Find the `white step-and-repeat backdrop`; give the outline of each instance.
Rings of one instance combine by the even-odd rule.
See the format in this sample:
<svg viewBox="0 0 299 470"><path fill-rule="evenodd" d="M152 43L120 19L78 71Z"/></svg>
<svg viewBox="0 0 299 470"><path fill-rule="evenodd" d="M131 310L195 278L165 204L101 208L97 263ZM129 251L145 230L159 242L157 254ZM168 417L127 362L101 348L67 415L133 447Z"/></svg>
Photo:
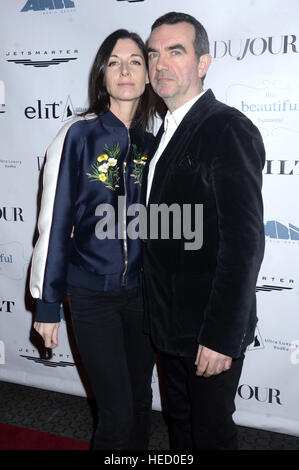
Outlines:
<svg viewBox="0 0 299 470"><path fill-rule="evenodd" d="M246 361L237 393L235 419L238 424L282 432L299 436L299 409L298 404L299 374L299 217L298 205L299 145L299 5L297 0L228 0L224 2L216 0L29 0L0 0L0 336L0 380L13 382L76 395L86 396L85 378L74 346L68 321L62 320L60 328L60 344L47 358L32 331L32 303L28 290L28 272L35 232L40 186L40 176L46 148L61 126L87 105L87 86L90 67L100 43L113 30L124 27L137 32L146 40L153 20L168 11L183 11L198 17L209 33L213 62L205 82L206 87L212 88L217 98L241 110L258 126L263 136L267 152L267 160L264 172L264 189L266 252L257 285L259 322L254 343L249 346ZM157 370L153 374L154 408L161 409Z"/></svg>

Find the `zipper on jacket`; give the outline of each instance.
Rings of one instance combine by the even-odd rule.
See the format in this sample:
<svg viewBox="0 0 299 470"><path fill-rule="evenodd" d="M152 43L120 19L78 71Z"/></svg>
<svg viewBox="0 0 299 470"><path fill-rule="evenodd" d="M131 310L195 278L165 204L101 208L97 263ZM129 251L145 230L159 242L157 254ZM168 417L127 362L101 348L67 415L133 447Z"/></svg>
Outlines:
<svg viewBox="0 0 299 470"><path fill-rule="evenodd" d="M127 233L126 212L126 203L127 197L126 176L126 167L127 163L126 160L128 156L130 150L131 144L131 140L129 130L127 130L128 134L128 141L129 141L127 153L124 160L123 165L123 177L125 196L125 202L123 210L123 241L125 261L125 266L124 270L122 274L122 282L121 284L123 288L125 285L125 279L127 271L128 265L128 258L127 237Z"/></svg>

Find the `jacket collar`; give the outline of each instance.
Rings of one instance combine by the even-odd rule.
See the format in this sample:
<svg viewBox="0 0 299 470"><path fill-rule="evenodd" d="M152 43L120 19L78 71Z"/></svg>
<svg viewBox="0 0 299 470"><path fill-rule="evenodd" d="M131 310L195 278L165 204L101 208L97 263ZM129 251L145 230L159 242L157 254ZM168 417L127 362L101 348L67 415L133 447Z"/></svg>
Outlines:
<svg viewBox="0 0 299 470"><path fill-rule="evenodd" d="M184 140L187 141L194 127L192 123L196 123L197 127L210 115L211 109L216 100L216 99L211 89L208 89L193 105L184 117L175 133L161 155L158 164L162 162L166 154L171 154L175 152L176 142L176 135L184 135ZM147 181L149 165L150 162L158 148L162 136L164 131L164 125L163 122L157 134L154 142L149 153L148 160L143 172L143 176L141 192L141 203L145 205L147 189ZM152 186L154 184L153 180Z"/></svg>

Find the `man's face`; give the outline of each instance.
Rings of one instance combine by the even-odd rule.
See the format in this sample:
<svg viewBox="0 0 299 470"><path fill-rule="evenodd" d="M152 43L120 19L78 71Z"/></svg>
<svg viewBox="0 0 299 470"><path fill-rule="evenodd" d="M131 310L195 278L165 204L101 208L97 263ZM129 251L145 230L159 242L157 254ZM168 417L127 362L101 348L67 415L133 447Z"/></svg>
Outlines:
<svg viewBox="0 0 299 470"><path fill-rule="evenodd" d="M181 22L173 25L162 25L154 29L148 41L149 59L149 75L152 86L156 93L163 99L170 110L173 111L188 101L201 92L202 88L202 83L201 79L205 74L210 64L210 55L206 54L197 59L194 48L195 30L192 24Z"/></svg>

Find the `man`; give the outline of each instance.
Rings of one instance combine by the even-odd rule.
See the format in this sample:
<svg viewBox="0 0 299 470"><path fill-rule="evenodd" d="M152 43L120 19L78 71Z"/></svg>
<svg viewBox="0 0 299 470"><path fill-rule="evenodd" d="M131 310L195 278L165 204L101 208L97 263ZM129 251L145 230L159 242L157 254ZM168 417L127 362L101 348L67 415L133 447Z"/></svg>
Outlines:
<svg viewBox="0 0 299 470"><path fill-rule="evenodd" d="M169 239L164 237L144 239L144 276L149 325L154 344L160 351L166 402L170 423L170 443L172 449L237 449L236 427L231 416L235 410L234 399L241 372L245 348L252 342L257 321L255 291L256 281L264 250L263 206L261 193L262 171L265 159L263 143L258 129L239 111L216 100L211 90L203 91L203 81L211 62L207 32L193 16L172 12L161 17L153 24L148 43L149 69L150 81L155 91L164 101L168 109L164 122L158 134L149 165L144 170L143 202L149 208L154 204L178 204L181 209L188 203L193 209L192 222L196 224L195 207L203 206L202 226L203 242L199 249L186 248L186 237Z"/></svg>

